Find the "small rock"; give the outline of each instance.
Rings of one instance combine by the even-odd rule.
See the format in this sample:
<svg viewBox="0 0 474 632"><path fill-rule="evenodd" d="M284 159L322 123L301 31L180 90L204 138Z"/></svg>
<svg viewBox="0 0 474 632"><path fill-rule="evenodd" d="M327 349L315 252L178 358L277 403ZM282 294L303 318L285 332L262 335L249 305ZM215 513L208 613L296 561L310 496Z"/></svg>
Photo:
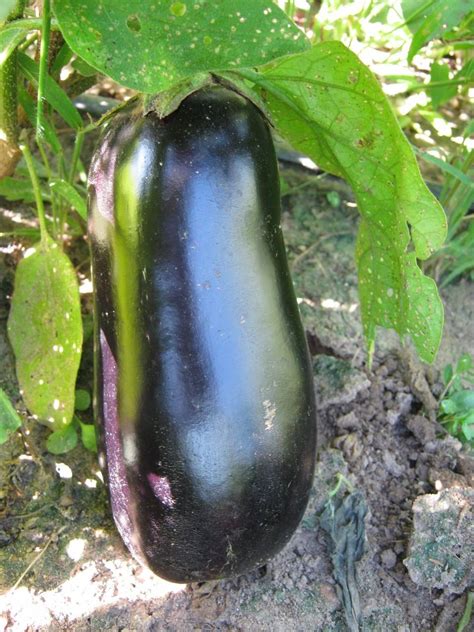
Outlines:
<svg viewBox="0 0 474 632"><path fill-rule="evenodd" d="M61 496L59 500L59 505L64 508L69 507L74 504L74 499L68 494L66 493L62 495Z"/></svg>
<svg viewBox="0 0 474 632"><path fill-rule="evenodd" d="M407 427L419 441L423 445L435 440L436 436L436 425L428 419L420 415L416 415L407 421Z"/></svg>
<svg viewBox="0 0 474 632"><path fill-rule="evenodd" d="M470 487L470 484L464 476L456 473L448 469L439 470L435 468L429 468L428 479L438 492L439 491L444 488L459 487Z"/></svg>
<svg viewBox="0 0 474 632"><path fill-rule="evenodd" d="M396 477L400 477L403 473L403 469L397 462L391 452L385 450L383 454L383 460L387 470L389 473Z"/></svg>
<svg viewBox="0 0 474 632"><path fill-rule="evenodd" d="M457 467L459 471L469 482L470 486L474 487L474 458L466 454L459 454L457 461Z"/></svg>
<svg viewBox="0 0 474 632"><path fill-rule="evenodd" d="M336 438L334 444L336 448L341 449L343 453L345 458L350 462L354 462L358 460L362 454L363 450L363 446L360 441L356 432L348 434Z"/></svg>
<svg viewBox="0 0 474 632"><path fill-rule="evenodd" d="M413 397L411 393L407 392L398 392L396 395L396 401L400 411L400 414L404 416L410 412L413 402Z"/></svg>
<svg viewBox="0 0 474 632"><path fill-rule="evenodd" d="M407 496L408 495L406 490L398 485L396 485L393 489L392 487L388 493L388 494L389 499L395 504L401 504L403 501Z"/></svg>
<svg viewBox="0 0 474 632"><path fill-rule="evenodd" d="M398 422L400 419L400 414L398 410L388 410L387 413L386 417L387 421L391 426L395 426Z"/></svg>
<svg viewBox="0 0 474 632"><path fill-rule="evenodd" d="M336 475L340 473L347 477L349 476L348 467L342 452L334 449L327 449L320 452L318 460L316 464L312 491L306 515L309 516L320 513L324 508L328 499L328 495L335 485L336 481Z"/></svg>
<svg viewBox="0 0 474 632"><path fill-rule="evenodd" d="M387 569L391 569L396 565L397 561L397 557L395 553L392 549L386 549L381 553L381 557L382 565Z"/></svg>
<svg viewBox="0 0 474 632"><path fill-rule="evenodd" d="M393 393L396 393L398 390L400 385L398 381L392 378L389 378L384 380L383 385L384 389Z"/></svg>
<svg viewBox="0 0 474 632"><path fill-rule="evenodd" d="M329 611L332 612L340 607L340 603L335 590L334 586L328 583L322 583L318 586L321 596Z"/></svg>
<svg viewBox="0 0 474 632"><path fill-rule="evenodd" d="M414 531L409 544L409 555L404 561L412 580L417 584L430 589L435 588L443 589L448 593L461 593L474 582L474 489L453 487L434 494L426 494L417 498L413 504Z"/></svg>
<svg viewBox="0 0 474 632"><path fill-rule="evenodd" d="M401 542L397 542L396 544L395 542L394 550L397 555L399 555L403 553L405 549L404 544Z"/></svg>
<svg viewBox="0 0 474 632"><path fill-rule="evenodd" d="M321 355L316 357L314 364L315 388L317 395L317 407L321 410L325 409L335 404L344 404L352 402L360 392L370 387L370 382L365 373L353 367L349 361L343 360L329 356Z"/></svg>
<svg viewBox="0 0 474 632"><path fill-rule="evenodd" d="M352 411L338 418L335 423L337 430L354 430L360 428L360 422L357 417L355 413Z"/></svg>

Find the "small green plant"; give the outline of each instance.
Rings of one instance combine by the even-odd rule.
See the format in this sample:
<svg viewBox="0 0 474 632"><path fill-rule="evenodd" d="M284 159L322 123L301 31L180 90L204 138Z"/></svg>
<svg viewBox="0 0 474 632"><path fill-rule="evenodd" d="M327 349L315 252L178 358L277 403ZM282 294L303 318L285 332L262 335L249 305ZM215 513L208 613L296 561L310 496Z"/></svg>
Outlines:
<svg viewBox="0 0 474 632"><path fill-rule="evenodd" d="M474 449L474 389L468 387L474 384L474 358L468 353L464 353L459 359L455 367L449 363L444 369L443 376L445 387L440 397L439 414L439 421L450 433L464 443Z"/></svg>
<svg viewBox="0 0 474 632"><path fill-rule="evenodd" d="M19 416L6 393L0 388L0 445L6 442L9 437L21 426L22 422Z"/></svg>

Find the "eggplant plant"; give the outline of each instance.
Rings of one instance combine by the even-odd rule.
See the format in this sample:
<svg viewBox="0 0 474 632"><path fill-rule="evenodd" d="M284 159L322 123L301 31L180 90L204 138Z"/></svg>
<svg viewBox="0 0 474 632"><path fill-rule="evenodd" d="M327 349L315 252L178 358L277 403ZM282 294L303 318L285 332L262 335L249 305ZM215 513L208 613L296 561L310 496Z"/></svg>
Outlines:
<svg viewBox="0 0 474 632"><path fill-rule="evenodd" d="M12 2L0 33L1 60L11 88L0 95L0 128L22 151L39 217L40 238L18 268L8 328L24 400L31 413L53 430L54 445L75 446L74 393L83 335L76 275L62 247L67 224L84 228L83 184L78 180L83 137L98 124L85 124L68 97L100 73L137 93L101 120L103 131L89 174L89 223L95 296L95 410L99 435L99 459L107 474L114 515L123 538L134 554L158 573L177 582L228 576L262 563L288 540L303 513L310 489L315 449L315 410L310 363L287 264L280 226L279 180L270 127L325 170L346 179L352 185L361 217L356 253L361 315L371 363L377 327L393 328L402 338L410 336L422 360L433 362L442 336L443 310L435 283L417 265L440 247L447 233L444 211L423 182L412 151L376 79L355 55L337 41L313 45L277 5L265 0L172 2L163 0L54 0L44 0L41 18L34 17L22 3ZM65 155L53 122L55 113L78 132L71 156ZM22 134L9 132L18 100L26 120ZM83 79L61 84L60 69L68 65ZM32 125L42 165L31 153ZM50 152L56 156L56 174L51 164ZM37 87L36 102L31 96L31 86ZM44 210L51 202L52 218Z"/></svg>

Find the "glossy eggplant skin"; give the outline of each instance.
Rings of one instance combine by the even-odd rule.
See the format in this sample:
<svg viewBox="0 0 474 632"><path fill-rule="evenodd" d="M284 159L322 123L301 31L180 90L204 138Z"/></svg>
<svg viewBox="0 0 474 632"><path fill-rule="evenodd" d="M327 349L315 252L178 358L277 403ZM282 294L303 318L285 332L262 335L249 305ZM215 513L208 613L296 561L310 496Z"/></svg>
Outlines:
<svg viewBox="0 0 474 632"><path fill-rule="evenodd" d="M100 438L99 458L106 474L115 522L130 551L160 576L174 582L202 581L237 575L263 564L287 543L304 513L312 483L315 453L316 427L312 369L287 262L281 230L278 168L269 128L261 112L247 99L226 88L211 85L187 97L175 112L163 119L152 113L142 116L127 108L108 125L93 158L89 179L90 216L89 223L95 295L95 416Z"/></svg>

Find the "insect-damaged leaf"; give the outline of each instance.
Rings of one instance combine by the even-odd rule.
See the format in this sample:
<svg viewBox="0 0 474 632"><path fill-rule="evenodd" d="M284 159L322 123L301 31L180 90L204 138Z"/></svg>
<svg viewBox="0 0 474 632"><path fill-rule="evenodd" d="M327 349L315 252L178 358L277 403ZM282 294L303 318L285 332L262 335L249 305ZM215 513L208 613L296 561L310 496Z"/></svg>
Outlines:
<svg viewBox="0 0 474 632"><path fill-rule="evenodd" d="M169 88L174 84L198 73L261 64L281 56L302 51L309 47L309 42L305 36L275 3L264 0L195 0L179 2L167 0L83 0L55 0L54 9L62 32L71 49L90 65L128 87L150 94Z"/></svg>
<svg viewBox="0 0 474 632"><path fill-rule="evenodd" d="M76 375L78 370L82 345L82 326L77 278L70 260L51 239L47 238L35 245L34 252L22 260L18 266L15 279L15 286L8 323L8 333L16 358L16 370L23 398L31 413L37 416L39 420L56 430L68 425L72 418L74 409Z"/></svg>
<svg viewBox="0 0 474 632"><path fill-rule="evenodd" d="M423 182L412 150L401 130L387 100L375 78L356 56L340 43L327 41L307 52L279 60L262 69L261 73L242 73L247 78L253 80L279 131L296 148L310 156L323 169L345 178L352 185L362 217L357 248L357 258L363 326L370 348L374 340L377 326L391 327L401 335L410 334L421 358L429 362L433 360L440 342L443 323L443 308L434 282L422 274L415 259L425 259L443 243L446 233L446 219L442 208Z"/></svg>

